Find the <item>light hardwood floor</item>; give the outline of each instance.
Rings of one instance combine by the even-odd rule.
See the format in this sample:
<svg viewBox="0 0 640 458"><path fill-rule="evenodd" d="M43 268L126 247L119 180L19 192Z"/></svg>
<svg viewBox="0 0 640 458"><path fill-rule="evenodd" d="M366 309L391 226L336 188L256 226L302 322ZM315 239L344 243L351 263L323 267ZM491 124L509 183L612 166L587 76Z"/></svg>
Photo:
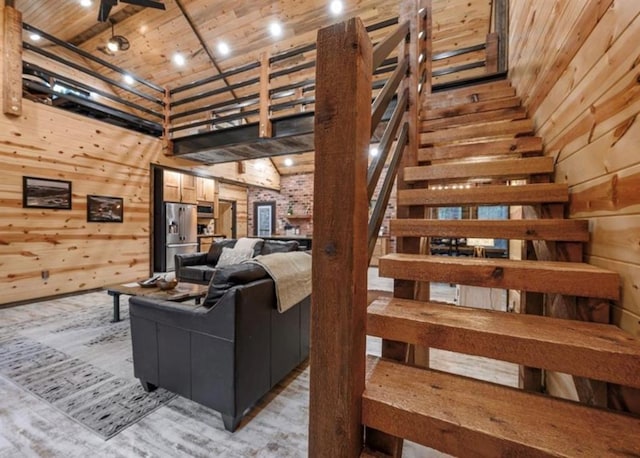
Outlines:
<svg viewBox="0 0 640 458"><path fill-rule="evenodd" d="M308 393L309 365L303 365L270 393L250 412L234 435L225 431L218 413L181 397L177 397L106 442L53 407L0 375L0 458L27 457L198 457L303 457L307 455ZM28 328L28 322L81 310L87 307L103 307L110 310L111 298L101 291L46 301L0 310L0 341L4 330L19 326ZM436 368L509 385L517 384L517 369L514 365L442 351L431 350L431 365ZM404 456L412 458L442 457L447 455L410 443L405 443ZM369 269L369 289L392 290L393 281L377 277L377 269ZM452 302L456 290L448 285L433 285L431 297ZM368 337L368 353L380 354L380 339ZM74 342L65 342L65 351L79 354L84 350L74 347ZM101 355L102 364L109 364L108 355ZM127 301L122 298L123 309Z"/></svg>

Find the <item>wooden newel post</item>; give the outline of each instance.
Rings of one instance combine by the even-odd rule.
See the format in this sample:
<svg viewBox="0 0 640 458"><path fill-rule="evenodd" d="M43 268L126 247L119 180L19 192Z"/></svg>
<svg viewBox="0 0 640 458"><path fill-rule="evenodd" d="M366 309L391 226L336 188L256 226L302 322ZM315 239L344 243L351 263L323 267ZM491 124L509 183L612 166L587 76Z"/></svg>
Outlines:
<svg viewBox="0 0 640 458"><path fill-rule="evenodd" d="M318 31L317 47L315 126L315 149L313 279L312 304L309 457L358 457L362 449L361 398L364 390L366 337L367 251L367 162L371 117L371 82L372 46L360 18L356 18Z"/></svg>
<svg viewBox="0 0 640 458"><path fill-rule="evenodd" d="M259 104L259 138L267 138L272 137L272 123L270 117L270 96L269 92L270 86L270 63L269 54L263 53L260 58L261 65L260 70L260 81Z"/></svg>
<svg viewBox="0 0 640 458"><path fill-rule="evenodd" d="M2 15L0 19L2 21L0 37L2 41L0 44L1 54L0 66L1 70L2 98L3 114L18 116L22 114L22 17L20 12L14 8L12 1L0 2L0 11Z"/></svg>

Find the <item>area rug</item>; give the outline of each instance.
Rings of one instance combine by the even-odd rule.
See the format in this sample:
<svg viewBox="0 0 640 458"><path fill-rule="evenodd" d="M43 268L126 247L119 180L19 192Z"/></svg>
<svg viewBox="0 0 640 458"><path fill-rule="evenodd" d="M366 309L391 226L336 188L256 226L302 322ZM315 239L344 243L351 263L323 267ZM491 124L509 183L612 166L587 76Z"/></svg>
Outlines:
<svg viewBox="0 0 640 458"><path fill-rule="evenodd" d="M124 353L126 360L122 360L122 348L130 345L128 310L123 314L123 322L110 323L111 308L103 306L91 307L80 313L69 313L62 321L60 315L33 321L20 325L0 326L0 375L43 400L106 440L112 437L174 398L176 394L160 389L147 394L133 376L130 351ZM65 349L73 350L74 354L68 354Z"/></svg>

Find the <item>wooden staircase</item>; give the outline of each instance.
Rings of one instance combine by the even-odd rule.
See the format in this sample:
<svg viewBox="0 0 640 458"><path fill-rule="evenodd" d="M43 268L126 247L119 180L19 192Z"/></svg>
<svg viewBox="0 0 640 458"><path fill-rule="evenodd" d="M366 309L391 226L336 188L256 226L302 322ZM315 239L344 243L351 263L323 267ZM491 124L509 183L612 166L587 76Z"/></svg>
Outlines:
<svg viewBox="0 0 640 458"><path fill-rule="evenodd" d="M587 222L563 219L563 206L568 200L567 185L552 183L553 160L542 155L542 140L532 135L534 127L507 80L451 90L429 96L422 112L418 165L404 169L404 179L414 187L398 190L398 206L448 207L453 206L500 205L526 206L525 216L536 215L535 219L489 220L459 220L403 219L391 221L390 232L395 237L470 237L524 240L531 248L528 259L480 258L399 253L383 256L379 262L379 275L400 280L450 283L516 290L522 293L579 302L591 297L603 302L619 300L620 282L617 274L582 262L581 245L589 239ZM640 418L602 408L423 368L411 367L400 362L369 356L367 360L367 380L362 402L362 421L368 427L458 456L640 456ZM533 368L562 372L590 379L640 388L640 342L612 325L519 313L498 312L432 302L395 298L379 298L368 307L367 334L393 341L498 359Z"/></svg>

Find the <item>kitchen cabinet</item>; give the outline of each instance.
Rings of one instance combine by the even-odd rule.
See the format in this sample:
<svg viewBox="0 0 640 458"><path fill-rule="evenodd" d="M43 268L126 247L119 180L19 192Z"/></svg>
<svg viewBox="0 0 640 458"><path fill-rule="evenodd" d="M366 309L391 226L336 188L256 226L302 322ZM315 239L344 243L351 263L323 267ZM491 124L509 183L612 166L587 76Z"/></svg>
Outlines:
<svg viewBox="0 0 640 458"><path fill-rule="evenodd" d="M198 251L201 252L208 252L212 244L214 239L213 235L209 236L199 236L198 239L199 243L199 247Z"/></svg>
<svg viewBox="0 0 640 458"><path fill-rule="evenodd" d="M197 200L205 202L213 202L215 197L215 180L208 178L200 177L196 177L196 182Z"/></svg>
<svg viewBox="0 0 640 458"><path fill-rule="evenodd" d="M195 176L174 171L165 170L163 174L163 200L167 202L194 203L194 205L197 201L196 178Z"/></svg>

